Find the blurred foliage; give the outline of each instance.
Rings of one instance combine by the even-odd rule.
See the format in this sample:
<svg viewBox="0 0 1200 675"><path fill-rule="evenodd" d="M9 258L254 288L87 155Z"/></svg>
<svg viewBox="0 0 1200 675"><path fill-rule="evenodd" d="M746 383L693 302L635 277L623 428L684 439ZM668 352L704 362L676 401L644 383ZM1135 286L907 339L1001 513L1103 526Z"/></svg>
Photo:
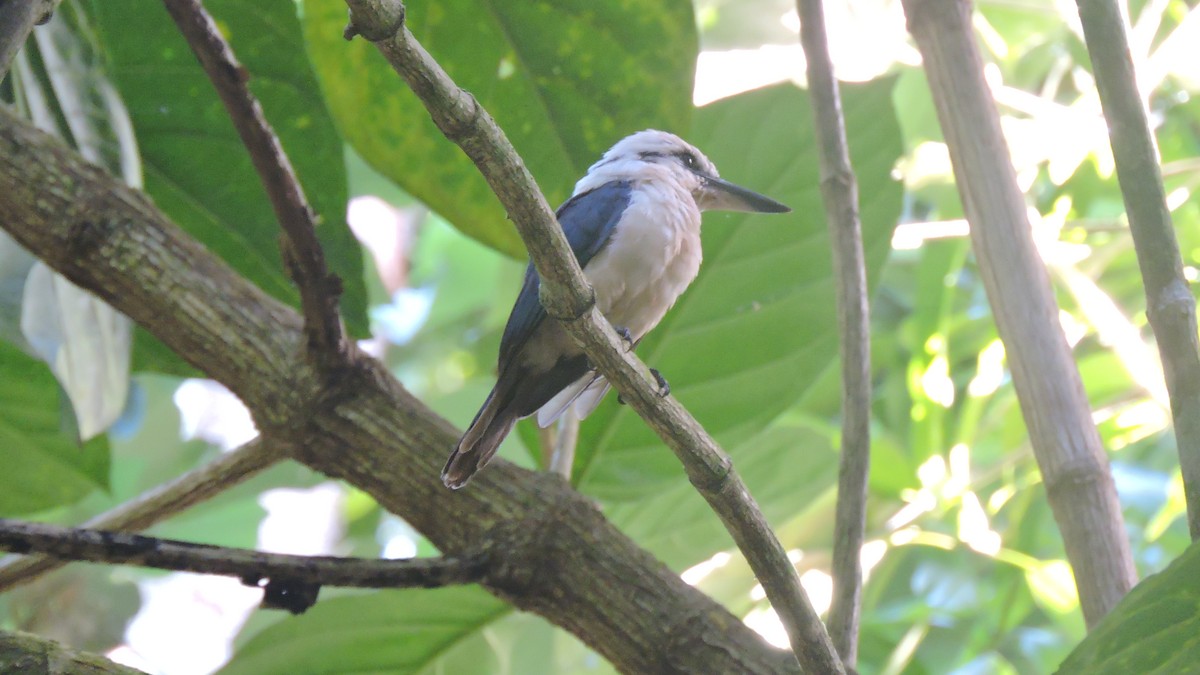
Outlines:
<svg viewBox="0 0 1200 675"><path fill-rule="evenodd" d="M859 184L873 297L873 442L860 673L871 674L1130 672L1180 654L1197 621L1195 551L1139 588L1087 641L1069 566L1046 500L970 246L937 121L896 0L828 4L831 47L841 75L866 81L844 88L844 110ZM729 179L779 198L797 210L789 217L706 215L702 275L638 352L669 378L678 397L720 439L790 552L818 609L827 606L840 419L833 285L805 93L787 83L694 108L688 99L698 44L708 49L697 75L737 83L788 58L802 74L791 1L564 2L408 2L410 28L458 82L475 94L507 131L553 204L560 202L598 154L626 133L650 126L679 132L705 151ZM469 162L444 137L369 43L341 40L345 6L336 0L246 3L206 2L241 60L322 218L330 264L348 281L343 312L361 333L369 320L383 359L410 390L457 425L466 425L491 387L500 333L524 271L515 231ZM1087 57L1070 3L981 1L975 22L1018 176L1035 216L1034 229L1114 473L1140 575L1162 571L1187 548L1185 509L1163 383ZM218 102L161 8L67 0L74 35L91 50L90 69L129 110L134 139L123 136L111 96L85 113L99 131L101 161L133 148L155 202L227 262L285 302L296 298L279 262L273 217ZM258 612L246 623L226 672L308 671L594 673L613 669L579 641L536 617L517 613L476 587L431 591L329 593L302 618ZM0 509L75 523L213 458L218 450L202 440L181 441L173 394L187 367L144 334L134 344L135 379L125 416L112 433L80 451L60 422L61 393L51 374L21 350L10 271L31 261L0 251L0 337L19 346L0 345L0 432L13 462L0 477ZM608 399L583 425L574 480L624 532L777 643L784 638L744 560L669 453L629 410ZM1133 53L1162 154L1164 177L1189 279L1200 276L1200 60L1194 59L1200 13L1183 0L1131 3ZM132 582L148 601L156 574L67 570L0 599L0 625L48 631L80 646L105 650L133 612ZM280 487L322 489L320 477L286 463L154 529L159 534L222 544L263 545ZM357 491L342 487L325 550L367 555L435 555L430 543ZM32 47L23 68L0 92L69 132L68 107ZM538 432L525 424L500 449L506 459L534 467L544 454ZM349 239L344 206L349 195L383 198L354 226L366 252Z"/></svg>

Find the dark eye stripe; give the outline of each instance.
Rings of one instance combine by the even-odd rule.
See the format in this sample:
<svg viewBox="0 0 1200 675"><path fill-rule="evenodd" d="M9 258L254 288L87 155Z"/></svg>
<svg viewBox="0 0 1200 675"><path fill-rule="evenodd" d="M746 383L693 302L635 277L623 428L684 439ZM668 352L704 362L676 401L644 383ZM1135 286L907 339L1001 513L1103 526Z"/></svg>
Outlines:
<svg viewBox="0 0 1200 675"><path fill-rule="evenodd" d="M674 156L679 159L684 166L692 170L697 170L700 168L698 159L696 157L693 153L686 151L675 153Z"/></svg>

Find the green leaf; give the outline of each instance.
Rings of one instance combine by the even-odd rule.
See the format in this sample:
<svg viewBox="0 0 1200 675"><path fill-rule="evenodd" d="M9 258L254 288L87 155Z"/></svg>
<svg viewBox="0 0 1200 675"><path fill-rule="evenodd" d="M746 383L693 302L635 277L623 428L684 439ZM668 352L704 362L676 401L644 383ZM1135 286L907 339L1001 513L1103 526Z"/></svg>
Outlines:
<svg viewBox="0 0 1200 675"><path fill-rule="evenodd" d="M697 41L690 1L628 0L600 4L583 0L452 0L437 2L407 2L406 26L460 86L472 93L500 124L553 205L563 201L589 166L619 138L648 126L680 131L688 126ZM344 136L368 163L435 210L464 233L510 255L521 255L524 248L497 200L470 161L433 125L424 107L368 41L358 39L348 44L341 37L346 21L346 5L339 0L305 0L304 9L305 34L328 104Z"/></svg>
<svg viewBox="0 0 1200 675"><path fill-rule="evenodd" d="M3 450L4 470L0 472L0 516L20 515L74 502L97 488L107 488L109 471L109 450L107 438L101 435L81 446L75 437L63 430L60 406L64 400L57 382L44 364L28 356L11 344L0 341L0 446Z"/></svg>
<svg viewBox="0 0 1200 675"><path fill-rule="evenodd" d="M787 416L729 452L738 458L735 466L772 526L777 527L789 518L803 512L836 483L838 457L834 447L834 436L828 424L795 416ZM660 493L635 503L616 504L607 510L608 516L628 535L673 569L680 569L736 545L701 495L686 481L680 481Z"/></svg>
<svg viewBox="0 0 1200 675"><path fill-rule="evenodd" d="M173 220L247 278L280 300L298 307L298 294L285 272L279 250L280 229L255 170L214 89L164 9L131 0L106 0L92 3L113 74L130 113L141 148L147 192ZM330 269L343 279L341 306L348 328L356 335L367 334L366 302L361 250L345 222L347 191L342 144L324 107L315 78L304 54L300 25L291 0L267 0L252 3L216 0L205 3L251 78L250 84L290 159L311 204L321 218L317 231ZM171 372L187 370L177 359L166 363L160 350L149 363L139 357L138 363Z"/></svg>
<svg viewBox="0 0 1200 675"><path fill-rule="evenodd" d="M1200 545L1193 544L1163 571L1143 580L1102 620L1067 658L1057 672L1061 675L1123 675L1127 673L1158 675L1191 672L1200 660L1200 564Z"/></svg>
<svg viewBox="0 0 1200 675"><path fill-rule="evenodd" d="M225 675L246 674L261 675L303 673L385 672L397 675L424 672L447 672L482 675L495 672L507 655L498 653L481 629L512 612L510 607L475 585L434 589L411 589L350 595L322 600L302 616L290 617L265 628L247 642L221 672Z"/></svg>
<svg viewBox="0 0 1200 675"><path fill-rule="evenodd" d="M819 173L807 95L789 84L737 96L700 109L691 138L730 180L775 197L795 209L792 215L709 214L703 229L704 263L695 282L637 352L670 381L673 393L724 446L731 447L748 438L804 395L837 357L837 325L830 249L819 191ZM684 478L676 458L632 411L610 398L583 424L576 463L576 479L582 490L606 499L633 499L653 494ZM844 87L844 109L859 189L869 279L875 280L890 247L890 236L900 210L901 187L890 175L901 150L899 131L890 103L891 80Z"/></svg>

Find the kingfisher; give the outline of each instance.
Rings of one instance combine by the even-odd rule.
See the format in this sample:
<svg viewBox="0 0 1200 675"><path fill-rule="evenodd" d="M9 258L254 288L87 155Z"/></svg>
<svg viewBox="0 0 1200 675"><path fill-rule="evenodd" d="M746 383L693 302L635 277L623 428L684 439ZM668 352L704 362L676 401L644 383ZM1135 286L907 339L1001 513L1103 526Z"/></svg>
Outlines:
<svg viewBox="0 0 1200 675"><path fill-rule="evenodd" d="M676 135L658 130L644 130L621 139L592 166L555 214L577 260L594 291L596 306L632 349L654 328L698 274L702 256L700 233L702 211L711 210L775 213L790 212L790 208L768 197L721 179L715 166L705 155ZM580 420L594 410L610 387L605 378L594 370L586 356L557 320L548 317L539 300L539 276L531 262L500 341L497 382L450 456L440 477L451 490L461 488L492 456L518 420L536 414L539 427L548 427L571 406ZM663 396L670 393L666 381L653 369Z"/></svg>

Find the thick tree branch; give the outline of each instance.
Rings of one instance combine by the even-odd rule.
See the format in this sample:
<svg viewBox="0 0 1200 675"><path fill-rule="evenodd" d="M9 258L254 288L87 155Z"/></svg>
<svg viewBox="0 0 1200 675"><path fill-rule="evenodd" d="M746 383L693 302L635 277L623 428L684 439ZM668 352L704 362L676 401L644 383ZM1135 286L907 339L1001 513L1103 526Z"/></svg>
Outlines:
<svg viewBox="0 0 1200 675"><path fill-rule="evenodd" d="M798 574L724 451L675 399L661 397L647 367L625 346L595 305L593 292L584 277L553 214L532 177L502 131L472 95L457 86L403 25L403 3L372 0L348 0L353 28L346 33L370 36L392 66L422 101L438 128L474 162L515 223L541 279L540 294L547 313L559 320L588 355L590 361L612 383L626 401L670 447L683 464L690 481L712 506L749 562L788 633L794 651L802 666L812 672L842 672L842 666L820 621L800 586Z"/></svg>
<svg viewBox="0 0 1200 675"><path fill-rule="evenodd" d="M6 0L0 3L0 81L7 75L13 59L28 38L34 27L49 20L58 4L58 0Z"/></svg>
<svg viewBox="0 0 1200 675"><path fill-rule="evenodd" d="M36 675L145 675L142 671L114 663L102 656L70 649L57 642L38 636L25 633L0 631L0 672Z"/></svg>
<svg viewBox="0 0 1200 675"><path fill-rule="evenodd" d="M1106 614L1134 584L1135 573L1114 484L1083 387L1061 328L1048 276L1034 245L1024 198L1019 188L991 93L984 79L982 59L972 33L971 6L968 0L903 0L909 27L922 56L970 229L972 245L1003 344L1032 445L1074 574L1085 619L1090 627Z"/></svg>
<svg viewBox="0 0 1200 675"><path fill-rule="evenodd" d="M239 63L213 21L198 0L164 0L164 4L215 87L243 143L247 149L285 236L283 251L285 264L298 288L311 351L321 364L331 366L339 363L345 337L338 309L338 298L341 293L341 281L327 269L321 245L316 234L317 216L307 202L301 185L277 137L264 116L261 106L248 87L249 74Z"/></svg>
<svg viewBox="0 0 1200 675"><path fill-rule="evenodd" d="M260 438L222 455L213 461L154 488L134 499L97 516L82 524L87 528L120 531L142 530L238 484L282 459L284 454L278 446L264 444ZM62 560L42 555L26 555L0 561L0 593L34 579L65 564Z"/></svg>
<svg viewBox="0 0 1200 675"><path fill-rule="evenodd" d="M842 435L832 564L833 596L827 621L832 641L846 665L855 665L857 653L862 583L860 555L864 537L870 454L870 413L871 403L869 307L865 264L859 215L857 181L851 165L838 87L829 53L821 0L796 0L801 22L800 37L806 59L808 85L813 111L821 169L821 189L833 252L839 318L842 383Z"/></svg>
<svg viewBox="0 0 1200 675"><path fill-rule="evenodd" d="M1184 274L1180 250L1166 202L1159 162L1142 98L1139 93L1121 12L1114 0L1077 0L1084 36L1092 62L1102 108L1108 123L1110 142L1147 297L1147 314L1158 344L1170 401L1186 499L1190 534L1193 540L1200 540L1200 342L1197 335L1196 303Z"/></svg>
<svg viewBox="0 0 1200 675"><path fill-rule="evenodd" d="M489 567L489 556L479 553L457 558L390 560L280 554L199 544L119 532L85 529L0 519L0 549L21 553L43 553L61 560L133 565L167 570L236 577L248 585L265 586L269 597L274 588L305 596L308 603L287 607L297 613L304 611L316 600L316 592L320 586L379 588L436 587L480 582Z"/></svg>
<svg viewBox="0 0 1200 675"><path fill-rule="evenodd" d="M591 503L556 476L525 471L498 460L473 480L471 490L447 491L438 479L442 463L460 432L405 391L380 364L357 354L350 342L352 365L338 378L329 378L304 357L302 323L297 314L246 281L168 221L145 197L121 184L55 140L0 107L0 226L52 267L130 316L195 366L227 386L247 404L263 434L315 470L345 480L372 495L383 507L405 519L449 556L492 547L496 564L482 584L491 592L570 631L625 672L795 672L794 656L773 649L729 612L688 584L615 529Z"/></svg>

